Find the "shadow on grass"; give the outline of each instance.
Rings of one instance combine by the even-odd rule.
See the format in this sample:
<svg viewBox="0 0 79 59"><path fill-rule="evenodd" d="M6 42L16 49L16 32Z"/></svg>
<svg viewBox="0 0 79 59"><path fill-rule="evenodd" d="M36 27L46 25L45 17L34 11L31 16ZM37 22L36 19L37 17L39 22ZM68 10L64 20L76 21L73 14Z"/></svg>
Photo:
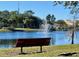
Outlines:
<svg viewBox="0 0 79 59"><path fill-rule="evenodd" d="M33 53L42 53L47 51L41 51L43 52L38 51Z"/></svg>
<svg viewBox="0 0 79 59"><path fill-rule="evenodd" d="M76 55L79 54L79 53L75 52L71 53L66 53L58 55L59 56L72 56L76 54Z"/></svg>
<svg viewBox="0 0 79 59"><path fill-rule="evenodd" d="M32 54L39 53L43 53L47 51L41 51L43 52L37 51L35 52L28 52L26 53L22 52L24 53L19 53L19 55L23 55Z"/></svg>
<svg viewBox="0 0 79 59"><path fill-rule="evenodd" d="M26 53L22 52L24 53L19 53L19 55L23 55L30 54L32 53Z"/></svg>

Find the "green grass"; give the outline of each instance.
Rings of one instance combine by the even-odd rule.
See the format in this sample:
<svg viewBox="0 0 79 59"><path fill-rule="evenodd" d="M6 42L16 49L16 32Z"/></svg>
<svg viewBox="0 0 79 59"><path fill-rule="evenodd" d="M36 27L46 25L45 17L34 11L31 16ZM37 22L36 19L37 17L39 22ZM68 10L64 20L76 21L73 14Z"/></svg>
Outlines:
<svg viewBox="0 0 79 59"><path fill-rule="evenodd" d="M33 31L31 32L35 31L38 31L38 29L26 28L13 28L16 30L21 30L30 32Z"/></svg>
<svg viewBox="0 0 79 59"><path fill-rule="evenodd" d="M30 32L33 31L39 31L37 29L25 28L13 28L16 30L21 30ZM9 32L11 30L5 29L0 29L0 32Z"/></svg>
<svg viewBox="0 0 79 59"><path fill-rule="evenodd" d="M74 52L78 54L74 54L71 56L68 57L79 57L79 45L77 44L73 44L75 45L68 45L54 46L43 46L43 53L36 53L40 51L40 47L25 47L24 46L23 51L28 54L20 55L19 56L20 50L20 48L14 48L4 49L0 49L0 58L1 56L6 57L4 56L9 57L61 57L58 55L63 54L70 53L74 53Z"/></svg>
<svg viewBox="0 0 79 59"><path fill-rule="evenodd" d="M37 29L25 28L16 28L14 29L19 30L30 31L37 31Z"/></svg>
<svg viewBox="0 0 79 59"><path fill-rule="evenodd" d="M0 32L7 32L11 30L5 29L0 29Z"/></svg>

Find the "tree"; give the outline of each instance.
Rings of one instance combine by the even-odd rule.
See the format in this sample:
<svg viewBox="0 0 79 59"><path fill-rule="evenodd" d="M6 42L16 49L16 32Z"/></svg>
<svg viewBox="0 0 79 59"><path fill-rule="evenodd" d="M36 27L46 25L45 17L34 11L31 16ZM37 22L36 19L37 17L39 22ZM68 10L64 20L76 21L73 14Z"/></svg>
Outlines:
<svg viewBox="0 0 79 59"><path fill-rule="evenodd" d="M51 15L49 13L46 17L47 22L49 23L51 20Z"/></svg>
<svg viewBox="0 0 79 59"><path fill-rule="evenodd" d="M1 12L3 13L2 14L3 18L7 19L8 21L10 14L9 16L9 11L5 10Z"/></svg>
<svg viewBox="0 0 79 59"><path fill-rule="evenodd" d="M32 26L31 22L32 24L32 20L31 17L33 16L34 12L30 10L26 11L23 13L24 18L23 23L24 21L24 27L31 27Z"/></svg>
<svg viewBox="0 0 79 59"><path fill-rule="evenodd" d="M28 18L25 18L24 23L25 21L25 27L34 28L39 28L42 23L42 20L36 16L31 16L30 18L26 17Z"/></svg>
<svg viewBox="0 0 79 59"><path fill-rule="evenodd" d="M24 18L23 14L19 14L18 18L17 19L17 23L18 27L19 27L23 28L24 26L24 21L23 23Z"/></svg>
<svg viewBox="0 0 79 59"><path fill-rule="evenodd" d="M17 14L18 16L17 11L12 11L8 13L10 14L9 21L9 26L12 27L19 27L17 25L18 21L18 19L17 21L18 17Z"/></svg>
<svg viewBox="0 0 79 59"><path fill-rule="evenodd" d="M52 14L53 15L49 14L46 16L47 23L50 24L51 28L50 26L50 31L55 30L55 28L53 26L55 22L55 18L56 19L54 15Z"/></svg>
<svg viewBox="0 0 79 59"><path fill-rule="evenodd" d="M54 15L52 15L51 18L51 24L55 24L54 23L56 19Z"/></svg>
<svg viewBox="0 0 79 59"><path fill-rule="evenodd" d="M35 13L31 10L27 10L29 11L25 11L24 14L25 17L30 17Z"/></svg>
<svg viewBox="0 0 79 59"><path fill-rule="evenodd" d="M74 19L75 21L77 14L78 16L79 10L79 1L54 1L54 3L53 1L54 5L58 5L58 4L62 5L66 8L70 9L70 14L74 15L73 16L74 21L73 19L73 25L74 25L72 29L73 29L72 31L72 35L71 38L72 36L72 40L71 44L74 44L74 36L75 34L74 33L76 29L75 30L76 25L75 27L75 23Z"/></svg>
<svg viewBox="0 0 79 59"><path fill-rule="evenodd" d="M23 20L24 22L24 27L35 28L39 28L42 21L39 17L32 15L35 13L31 10L27 10L29 11L25 11L23 14L25 19Z"/></svg>
<svg viewBox="0 0 79 59"><path fill-rule="evenodd" d="M54 15L52 15L48 14L46 17L46 19L48 23L53 25L55 21L55 19L56 19Z"/></svg>
<svg viewBox="0 0 79 59"><path fill-rule="evenodd" d="M73 14L79 13L79 1L55 1L53 2L55 6L56 5L60 4L64 6L66 8L70 9L70 13Z"/></svg>
<svg viewBox="0 0 79 59"><path fill-rule="evenodd" d="M42 20L38 17L37 16L33 16L31 17L32 21L32 28L40 28L41 23L42 25Z"/></svg>
<svg viewBox="0 0 79 59"><path fill-rule="evenodd" d="M39 28L42 22L42 21L39 17L32 15L35 13L33 11L29 10L23 13L19 13L18 15L18 11L11 11L3 10L5 11L0 11L0 28L5 27L16 28L17 27L24 28L22 27L27 28L25 27L32 28Z"/></svg>
<svg viewBox="0 0 79 59"><path fill-rule="evenodd" d="M1 24L0 22L1 27L6 27L10 24L8 24L9 15L9 11L5 10L4 11L0 11L0 20Z"/></svg>

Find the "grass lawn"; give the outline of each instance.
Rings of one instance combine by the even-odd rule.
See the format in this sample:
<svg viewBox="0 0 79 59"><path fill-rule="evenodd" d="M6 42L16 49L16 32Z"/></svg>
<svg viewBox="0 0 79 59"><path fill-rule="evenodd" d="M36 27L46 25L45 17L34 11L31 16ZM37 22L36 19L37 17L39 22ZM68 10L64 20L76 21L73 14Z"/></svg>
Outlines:
<svg viewBox="0 0 79 59"><path fill-rule="evenodd" d="M25 28L13 28L16 30L21 30L30 32L33 31L39 31L37 29ZM9 32L11 30L5 29L0 29L0 32Z"/></svg>
<svg viewBox="0 0 79 59"><path fill-rule="evenodd" d="M13 57L57 57L58 56L59 57L64 56L75 57L79 57L79 45L77 44L73 44L75 45L68 45L54 46L43 46L43 53L36 53L40 51L39 47L24 47L23 50L26 54L22 55L19 55L20 51L20 48L9 48L5 49L7 48L3 49L0 49L0 58L2 56L6 57L4 56ZM66 55L66 54L70 53L70 55ZM64 53L65 55L63 55Z"/></svg>
<svg viewBox="0 0 79 59"><path fill-rule="evenodd" d="M30 31L39 31L37 29L25 28L16 28L14 29L19 30Z"/></svg>
<svg viewBox="0 0 79 59"><path fill-rule="evenodd" d="M7 32L11 30L4 29L0 29L0 32Z"/></svg>

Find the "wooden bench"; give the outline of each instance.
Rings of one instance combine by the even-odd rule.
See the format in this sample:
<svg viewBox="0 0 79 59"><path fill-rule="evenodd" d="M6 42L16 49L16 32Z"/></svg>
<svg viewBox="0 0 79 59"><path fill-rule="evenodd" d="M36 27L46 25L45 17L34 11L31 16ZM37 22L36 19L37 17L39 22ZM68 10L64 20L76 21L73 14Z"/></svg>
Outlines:
<svg viewBox="0 0 79 59"><path fill-rule="evenodd" d="M29 47L36 46L40 46L40 51L42 54L42 46L45 46L50 44L50 39L52 38L28 38L24 39L17 39L16 43L16 47L21 47L21 54L23 54L23 47Z"/></svg>

